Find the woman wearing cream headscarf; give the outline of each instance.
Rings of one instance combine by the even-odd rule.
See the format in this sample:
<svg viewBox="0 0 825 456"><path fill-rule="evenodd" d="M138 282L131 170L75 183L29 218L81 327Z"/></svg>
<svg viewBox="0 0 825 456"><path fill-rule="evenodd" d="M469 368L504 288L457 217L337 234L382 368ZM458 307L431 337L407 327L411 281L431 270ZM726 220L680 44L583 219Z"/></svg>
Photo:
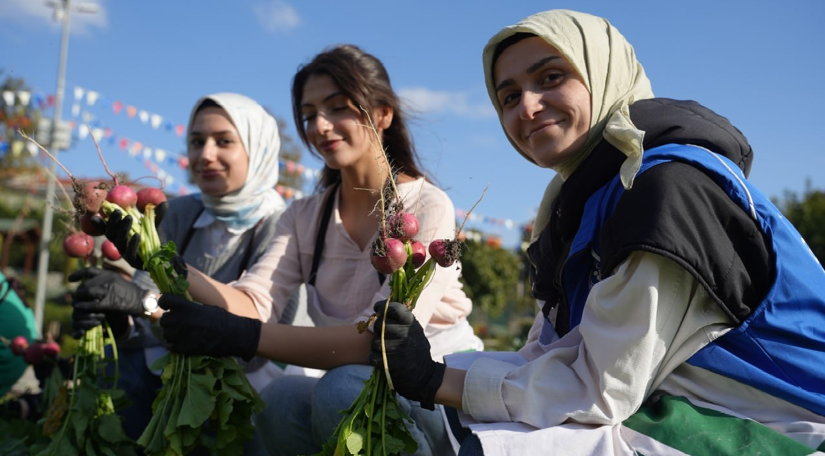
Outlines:
<svg viewBox="0 0 825 456"><path fill-rule="evenodd" d="M745 180L753 156L744 136L725 119L694 102L653 98L648 79L626 39L605 19L573 11L555 10L534 15L495 34L482 54L487 87L507 137L519 153L534 164L557 172L541 203L536 240L529 249L533 293L541 307L525 347L517 353L491 352L449 355L445 365L429 361L417 322L402 304L391 303L385 320L379 317L372 358L375 363L386 363L399 394L420 397L427 390L431 399L461 411L462 422L474 434L464 440L458 456L515 454L743 454L754 448L778 454L809 454L825 441L825 367L825 272L778 210Z"/></svg>

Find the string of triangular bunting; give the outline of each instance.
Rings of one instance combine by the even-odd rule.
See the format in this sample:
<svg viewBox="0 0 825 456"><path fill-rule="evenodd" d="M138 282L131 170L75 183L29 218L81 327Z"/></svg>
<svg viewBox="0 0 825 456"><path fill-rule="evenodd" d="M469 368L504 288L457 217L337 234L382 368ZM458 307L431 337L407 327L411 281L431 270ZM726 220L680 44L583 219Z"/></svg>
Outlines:
<svg viewBox="0 0 825 456"><path fill-rule="evenodd" d="M179 188L175 193L185 194L189 191L184 183L179 183L164 170L164 166L175 165L183 169L188 168L188 157L184 154L170 152L162 148L151 147L139 141L120 136L110 128L102 126L99 120L82 106L94 106L110 109L115 115L125 113L128 118L138 120L156 130L162 128L180 137L185 134L185 125L168 120L160 114L102 95L97 91L75 86L73 90L72 120L69 121L73 136L80 140L85 140L92 134L98 142L108 141L110 145L116 144L120 150L141 161L144 166L165 182L168 188ZM29 106L43 109L54 107L54 95L24 90L16 91L7 90L2 92L2 99L6 106ZM472 212L468 218L469 222L491 225L506 229L522 229L526 226L511 219L485 216ZM289 173L300 173L309 181L315 178L319 171L288 160L280 160L281 169ZM24 148L34 156L37 152L36 146L28 142L30 148L20 141L11 141L0 138L0 157L12 149L12 153L19 154ZM275 189L288 200L302 198L303 191L279 185ZM463 220L467 214L466 210L456 208L456 219Z"/></svg>

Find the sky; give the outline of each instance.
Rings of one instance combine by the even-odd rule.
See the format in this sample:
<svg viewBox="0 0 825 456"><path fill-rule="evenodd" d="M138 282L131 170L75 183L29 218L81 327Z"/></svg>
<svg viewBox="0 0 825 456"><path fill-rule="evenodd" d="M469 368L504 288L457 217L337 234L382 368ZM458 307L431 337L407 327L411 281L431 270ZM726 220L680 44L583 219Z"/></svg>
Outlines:
<svg viewBox="0 0 825 456"><path fill-rule="evenodd" d="M555 173L532 165L515 152L505 137L485 90L480 51L493 33L531 14L551 8L569 8L605 17L629 40L651 81L655 96L696 100L727 118L747 136L755 154L750 180L766 195L777 198L825 187L825 154L820 139L820 110L825 100L825 0L703 0L681 1L643 0L514 1L418 0L414 2L258 0L142 1L72 0L72 6L96 4L97 13L72 12L62 119L73 122L74 145L57 157L78 178L104 175L88 131L102 133L101 150L110 168L134 178L155 175L166 181L168 191L193 191L178 160L186 152L179 129L186 124L192 104L203 95L230 90L250 96L287 122L286 134L298 140L291 118L290 84L296 69L330 44L353 43L380 58L387 68L395 89L416 113L411 129L425 169L453 200L459 220L478 201L467 226L501 238L505 246L517 247L521 228L532 220L544 189ZM61 28L46 0L0 0L0 80L9 76L25 79L34 100L56 94ZM300 172L311 179L302 192L311 192L312 175L322 164L305 150L299 163L282 163L281 172Z"/></svg>

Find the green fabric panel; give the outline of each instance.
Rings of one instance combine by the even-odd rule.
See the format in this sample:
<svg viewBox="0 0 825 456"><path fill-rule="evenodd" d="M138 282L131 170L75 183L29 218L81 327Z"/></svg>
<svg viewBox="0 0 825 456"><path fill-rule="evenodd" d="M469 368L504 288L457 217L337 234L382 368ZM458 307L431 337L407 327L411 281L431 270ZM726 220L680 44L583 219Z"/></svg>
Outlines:
<svg viewBox="0 0 825 456"><path fill-rule="evenodd" d="M652 438L682 452L693 455L749 455L753 454L785 456L810 455L814 450L755 421L742 419L708 409L695 406L683 397L665 396L650 406L643 407L623 423L627 427Z"/></svg>
<svg viewBox="0 0 825 456"><path fill-rule="evenodd" d="M7 282L4 275L0 272L0 296L6 294L5 298L0 304L0 335L10 341L21 335L26 337L30 343L37 339L37 334L33 312L24 304L13 290L8 290L10 286ZM5 395L23 374L27 366L22 357L15 355L7 344L0 342L0 396Z"/></svg>

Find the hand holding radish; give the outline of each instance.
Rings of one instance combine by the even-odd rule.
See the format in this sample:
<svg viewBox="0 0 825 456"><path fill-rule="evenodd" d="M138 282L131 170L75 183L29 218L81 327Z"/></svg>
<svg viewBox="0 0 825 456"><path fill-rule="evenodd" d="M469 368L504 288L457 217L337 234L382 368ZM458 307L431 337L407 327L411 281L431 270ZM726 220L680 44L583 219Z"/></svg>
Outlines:
<svg viewBox="0 0 825 456"><path fill-rule="evenodd" d="M177 296L163 294L159 301L160 307L171 312L166 312L160 320L160 325L163 329L163 334L168 347L172 352L188 355L205 355L218 358L232 356L236 356L248 361L257 353L262 324L260 320L238 316L216 306L202 305Z"/></svg>
<svg viewBox="0 0 825 456"><path fill-rule="evenodd" d="M114 335L120 335L128 325L128 315L138 316L143 313L142 300L146 293L143 289L123 278L118 273L97 268L85 268L71 274L67 279L71 282L83 281L72 295L73 300L72 305L74 309L72 319L74 334L77 338L90 329L100 324L103 318L112 326Z"/></svg>
<svg viewBox="0 0 825 456"><path fill-rule="evenodd" d="M375 366L388 369L393 380L393 384L397 392L408 399L420 402L423 408L434 410L434 396L443 379L445 368L444 364L433 361L430 351L430 344L421 326L407 307L401 303L380 301L375 304L374 310L379 315L374 326L374 333L384 335L383 343L379 337L373 339L370 363ZM384 353L386 353L387 366L384 365Z"/></svg>
<svg viewBox="0 0 825 456"><path fill-rule="evenodd" d="M119 252L122 258L133 267L137 269L143 269L143 261L139 255L139 251L141 236L133 227L134 219L133 215L125 215L119 210L114 210L109 216L108 220L105 224L105 234L108 240L112 242ZM168 208L168 203L164 201L155 206L154 218L155 229L160 225L165 215Z"/></svg>

